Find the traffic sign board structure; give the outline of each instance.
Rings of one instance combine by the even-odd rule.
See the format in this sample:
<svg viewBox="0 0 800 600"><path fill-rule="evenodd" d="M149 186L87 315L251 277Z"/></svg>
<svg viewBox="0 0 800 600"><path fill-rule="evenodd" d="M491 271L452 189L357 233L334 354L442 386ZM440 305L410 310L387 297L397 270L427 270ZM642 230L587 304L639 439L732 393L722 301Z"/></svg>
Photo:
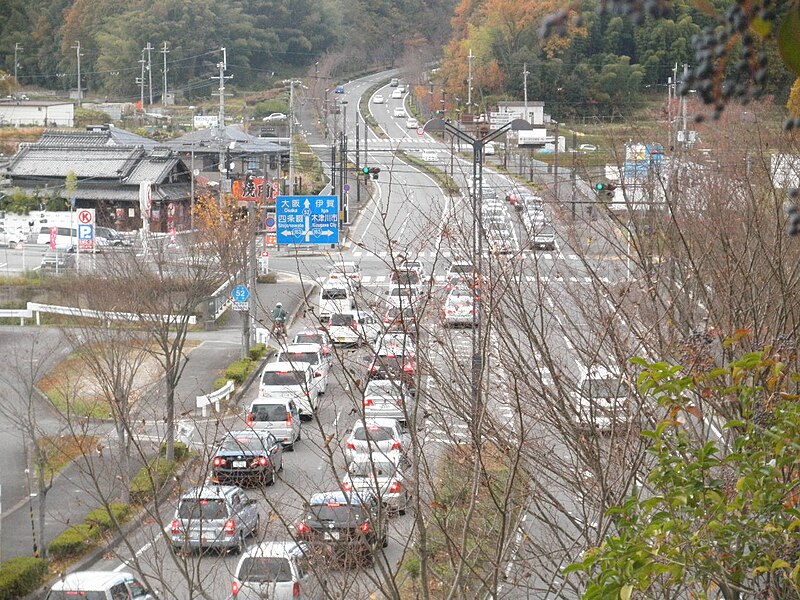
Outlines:
<svg viewBox="0 0 800 600"><path fill-rule="evenodd" d="M87 209L83 209L78 212L78 220L80 224L92 224L94 220L94 215L92 210Z"/></svg>
<svg viewBox="0 0 800 600"><path fill-rule="evenodd" d="M349 184L345 184L343 187L343 189L345 192L349 192L350 190L350 186Z"/></svg>
<svg viewBox="0 0 800 600"><path fill-rule="evenodd" d="M245 303L247 302L250 296L250 292L248 288L244 285L240 284L233 288L231 292L231 296L234 302Z"/></svg>
<svg viewBox="0 0 800 600"><path fill-rule="evenodd" d="M339 198L335 196L279 196L276 201L277 239L278 244L296 244L300 245L327 244L339 244Z"/></svg>

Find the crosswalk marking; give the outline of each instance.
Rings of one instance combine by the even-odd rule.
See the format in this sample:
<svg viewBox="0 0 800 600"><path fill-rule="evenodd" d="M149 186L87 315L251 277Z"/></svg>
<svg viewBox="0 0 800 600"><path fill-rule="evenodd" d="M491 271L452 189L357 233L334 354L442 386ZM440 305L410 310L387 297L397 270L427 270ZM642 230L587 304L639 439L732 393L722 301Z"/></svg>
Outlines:
<svg viewBox="0 0 800 600"><path fill-rule="evenodd" d="M576 254L562 254L558 255L550 252L544 252L533 250L513 250L515 251L504 256L509 258L521 255L525 259L535 259L539 261L552 261L559 260L575 262L583 262L582 258ZM430 260L446 258L447 259L451 258L454 254L451 250L431 250L429 251L422 251L414 254L413 258L417 260ZM352 251L352 255L354 259L374 258L385 259L390 257L389 251L384 250L375 252L367 250L360 249ZM482 254L485 259L492 255L487 249ZM591 261L597 259L596 257L591 257Z"/></svg>
<svg viewBox="0 0 800 600"><path fill-rule="evenodd" d="M538 282L542 283L557 282L565 282L565 277L558 275L552 277L545 275L526 275L523 280L528 283L533 283ZM364 275L362 278L362 284L367 285L371 284L376 285L386 284L388 279L388 275ZM568 279L570 283L592 284L595 280L591 276L584 276L580 278L571 275ZM434 283L439 284L447 283L444 275L434 275L432 278ZM315 278L316 283L324 284L327 280L327 276L319 276ZM608 277L600 277L596 279L605 284L612 283Z"/></svg>

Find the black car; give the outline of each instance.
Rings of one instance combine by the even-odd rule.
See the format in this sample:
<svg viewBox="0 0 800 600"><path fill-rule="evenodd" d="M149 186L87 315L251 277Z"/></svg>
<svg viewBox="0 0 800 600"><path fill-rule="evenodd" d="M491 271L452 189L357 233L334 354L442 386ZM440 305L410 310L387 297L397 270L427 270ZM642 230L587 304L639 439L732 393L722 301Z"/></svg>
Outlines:
<svg viewBox="0 0 800 600"><path fill-rule="evenodd" d="M223 439L211 462L212 468L211 481L220 484L232 484L241 485L252 484L256 485L273 484L277 474L283 467L282 447L273 434L266 432L259 432L251 430L229 432Z"/></svg>
<svg viewBox="0 0 800 600"><path fill-rule="evenodd" d="M299 538L308 542L313 551L320 551L346 560L351 559L372 562L374 552L379 546L384 547L388 546L387 531L387 513L381 510L378 500L371 493L356 493L348 494L338 490L314 494L305 508L305 513L295 527Z"/></svg>
<svg viewBox="0 0 800 600"><path fill-rule="evenodd" d="M416 394L416 347L411 336L406 333L388 332L378 340L368 367L367 381L384 379L399 380L411 394Z"/></svg>

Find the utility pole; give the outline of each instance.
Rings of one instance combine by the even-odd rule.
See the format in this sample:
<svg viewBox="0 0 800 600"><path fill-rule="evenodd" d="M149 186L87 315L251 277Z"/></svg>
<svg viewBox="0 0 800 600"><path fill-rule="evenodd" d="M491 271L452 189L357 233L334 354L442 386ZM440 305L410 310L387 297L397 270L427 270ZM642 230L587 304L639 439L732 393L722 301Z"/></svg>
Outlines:
<svg viewBox="0 0 800 600"><path fill-rule="evenodd" d="M167 55L169 52L166 41L164 41L162 47L160 51L163 55L163 78L162 105L167 106L167 75L168 71L167 64Z"/></svg>
<svg viewBox="0 0 800 600"><path fill-rule="evenodd" d="M357 176L356 177L356 203L360 206L361 195L360 191L361 187L360 183L361 179L360 175L361 171L360 154L360 133L359 129L360 125L359 120L359 114L357 110L355 120L356 120L355 129L355 167Z"/></svg>
<svg viewBox="0 0 800 600"><path fill-rule="evenodd" d="M527 64L524 62L523 69L524 93L524 118L526 121L530 121L528 113L528 95L527 78L530 73L527 69Z"/></svg>
<svg viewBox="0 0 800 600"><path fill-rule="evenodd" d="M144 49L147 53L147 66L148 76L149 98L149 105L153 105L153 97L152 74L151 51L154 49L149 41Z"/></svg>
<svg viewBox="0 0 800 600"><path fill-rule="evenodd" d="M467 84L468 88L467 103L467 112L471 114L472 96L472 63L473 55L470 47L468 57L468 75Z"/></svg>
<svg viewBox="0 0 800 600"><path fill-rule="evenodd" d="M559 201L559 182L558 178L559 144L559 124L557 120L555 126L554 149L554 165L553 169L554 177L554 194L556 203L560 202Z"/></svg>
<svg viewBox="0 0 800 600"><path fill-rule="evenodd" d="M77 101L77 105L79 108L82 104L82 97L81 74L81 45L80 41L76 41L74 45L70 47L76 50L77 60L77 82L78 90Z"/></svg>
<svg viewBox="0 0 800 600"><path fill-rule="evenodd" d="M219 99L218 129L219 149L220 191L220 201L223 199L224 183L227 179L227 173L229 166L227 163L226 154L227 146L224 141L223 131L225 126L225 108L224 104L225 92L225 80L233 77L224 75L227 65L227 61L226 48L221 46L222 60L216 65L219 70L219 75L211 79L219 79L218 91Z"/></svg>
<svg viewBox="0 0 800 600"><path fill-rule="evenodd" d="M292 79L290 80L284 80L284 83L288 83L290 86L289 113L288 117L289 121L289 195L294 195L294 181L293 158L293 149L294 117L293 107L294 93L294 85L302 83L301 81Z"/></svg>
<svg viewBox="0 0 800 600"><path fill-rule="evenodd" d="M688 143L687 118L687 109L686 102L687 94L682 94L681 99L681 112L682 124L683 146L684 151L687 147ZM688 64L684 63L683 66L683 73L682 84L688 80Z"/></svg>
<svg viewBox="0 0 800 600"><path fill-rule="evenodd" d="M144 51L142 51L141 56L139 62L141 66L141 75L136 82L140 84L140 105L143 112L144 104L144 98L145 68Z"/></svg>
<svg viewBox="0 0 800 600"><path fill-rule="evenodd" d="M13 72L15 83L18 83L18 69L19 65L18 60L18 55L20 51L25 50L19 43L15 43L14 50L14 72Z"/></svg>
<svg viewBox="0 0 800 600"><path fill-rule="evenodd" d="M571 182L571 214L573 221L576 217L576 195L577 191L576 188L577 184L576 179L576 158L577 136L577 132L573 129L572 136L572 159Z"/></svg>

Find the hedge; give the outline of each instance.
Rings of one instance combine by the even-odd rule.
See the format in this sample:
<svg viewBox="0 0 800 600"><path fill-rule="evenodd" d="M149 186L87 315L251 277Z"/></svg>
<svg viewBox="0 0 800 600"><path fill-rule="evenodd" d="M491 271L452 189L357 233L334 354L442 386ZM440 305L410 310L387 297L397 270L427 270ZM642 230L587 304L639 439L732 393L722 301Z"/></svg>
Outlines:
<svg viewBox="0 0 800 600"><path fill-rule="evenodd" d="M188 457L190 451L188 445L182 442L174 442L173 448L174 458L176 461L180 461ZM166 457L166 442L162 442L160 446L159 455L162 459Z"/></svg>
<svg viewBox="0 0 800 600"><path fill-rule="evenodd" d="M129 505L121 503L111 503L108 508L100 508L93 511L88 514L85 520L86 523L100 528L104 531L114 528L114 520L119 524L125 523L130 518L131 510Z"/></svg>
<svg viewBox="0 0 800 600"><path fill-rule="evenodd" d="M130 493L131 501L140 504L144 504L153 496L155 492L161 489L169 478L175 473L177 466L175 462L168 462L162 458L151 461L140 469L134 477L131 483Z"/></svg>
<svg viewBox="0 0 800 600"><path fill-rule="evenodd" d="M267 353L267 346L263 343L255 344L255 345L249 349L249 356L252 361L257 361L263 358Z"/></svg>
<svg viewBox="0 0 800 600"><path fill-rule="evenodd" d="M23 597L33 592L41 586L47 570L45 560L40 558L26 557L17 557L0 564L0 598L14 599Z"/></svg>
<svg viewBox="0 0 800 600"><path fill-rule="evenodd" d="M94 539L100 536L102 530L95 525L91 525L87 523L82 523L70 527L63 532L50 543L48 550L50 557L57 560L71 557L79 555L87 549Z"/></svg>
<svg viewBox="0 0 800 600"><path fill-rule="evenodd" d="M237 384L242 384L247 377L251 369L252 361L250 358L245 358L237 360L226 369L225 374L227 378L232 380Z"/></svg>

